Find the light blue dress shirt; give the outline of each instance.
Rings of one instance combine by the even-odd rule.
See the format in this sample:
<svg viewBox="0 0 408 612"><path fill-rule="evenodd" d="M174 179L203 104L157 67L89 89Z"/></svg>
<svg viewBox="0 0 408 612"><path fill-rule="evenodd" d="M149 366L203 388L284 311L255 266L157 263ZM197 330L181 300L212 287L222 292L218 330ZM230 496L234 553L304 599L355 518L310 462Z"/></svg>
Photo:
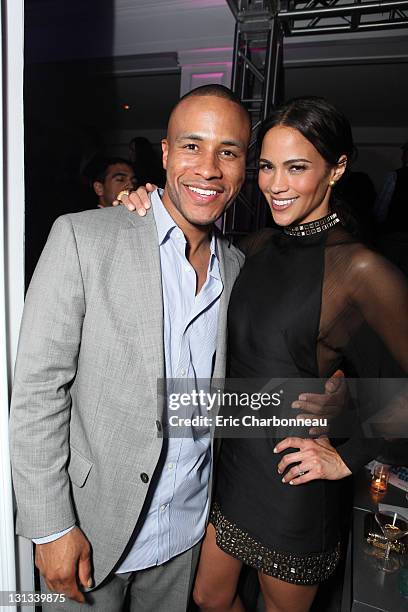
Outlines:
<svg viewBox="0 0 408 612"><path fill-rule="evenodd" d="M213 358L216 350L219 299L223 289L216 250L216 238L212 237L210 248L211 252L206 281L200 292L196 295L196 273L186 257L186 242L185 237L161 202L159 191L155 191L151 196L153 212L157 228L161 263L164 315L164 343L166 378L169 382L168 392L185 392L193 387L196 379L211 379ZM160 564L189 549L203 537L209 502L208 487L212 460L209 436L195 439L193 430L184 437L169 437L167 451L162 471L143 525L130 552L118 569L118 573L138 570Z"/></svg>
<svg viewBox="0 0 408 612"><path fill-rule="evenodd" d="M157 228L161 267L164 314L164 345L166 378L169 382L167 392L187 392L193 388L197 379L211 379L212 366L216 348L219 301L223 288L217 255L216 240L213 235L210 245L210 259L205 284L196 296L196 273L186 257L186 239L162 203L159 190L151 195L152 208ZM209 437L198 436L194 429L182 432L185 437L169 437L161 475L156 487L142 527L130 551L117 570L121 573L139 570L163 563L192 547L203 537L209 502L208 487L212 459ZM35 543L44 543L54 540L68 532L72 528L43 538L35 539ZM191 409L185 406L183 416L191 416Z"/></svg>

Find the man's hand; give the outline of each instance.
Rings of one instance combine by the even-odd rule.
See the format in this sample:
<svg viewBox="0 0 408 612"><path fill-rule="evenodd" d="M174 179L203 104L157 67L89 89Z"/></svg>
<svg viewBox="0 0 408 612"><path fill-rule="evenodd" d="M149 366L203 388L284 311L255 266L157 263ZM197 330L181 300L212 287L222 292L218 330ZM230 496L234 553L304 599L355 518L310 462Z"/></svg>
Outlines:
<svg viewBox="0 0 408 612"><path fill-rule="evenodd" d="M91 571L91 547L85 536L79 528L75 527L65 535L58 539L48 543L36 545L35 564L44 578L49 589L54 592L66 594L69 598L81 603L86 601L84 595L78 588L79 583L86 588L90 588L92 584Z"/></svg>
<svg viewBox="0 0 408 612"><path fill-rule="evenodd" d="M141 216L145 216L147 211L150 209L151 205L148 194L156 190L157 186L148 182L145 186L141 186L135 191L130 192L128 196L125 192L118 193L118 198L114 201L112 205L115 206L122 204L130 211L136 211Z"/></svg>
<svg viewBox="0 0 408 612"><path fill-rule="evenodd" d="M296 416L305 419L312 415L318 418L325 418L329 421L338 416L344 409L346 405L347 395L347 386L344 379L344 373L338 369L333 376L325 382L325 394L304 393L300 394L298 400L292 403L292 408L305 412ZM327 433L330 428L316 427L309 430L309 435L322 435Z"/></svg>
<svg viewBox="0 0 408 612"><path fill-rule="evenodd" d="M327 438L320 438L317 440L306 439L294 437L289 437L276 445L273 453L279 453L289 448L299 449L293 452L284 455L278 465L278 473L283 474L294 462L296 465L290 468L281 481L293 485L299 485L317 479L338 480L350 475L352 473Z"/></svg>

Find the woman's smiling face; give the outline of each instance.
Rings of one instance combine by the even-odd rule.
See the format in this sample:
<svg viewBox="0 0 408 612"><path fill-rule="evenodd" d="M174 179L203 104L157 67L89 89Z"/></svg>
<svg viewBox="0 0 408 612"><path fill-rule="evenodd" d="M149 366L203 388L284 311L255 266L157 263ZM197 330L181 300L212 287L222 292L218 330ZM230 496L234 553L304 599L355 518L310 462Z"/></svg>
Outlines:
<svg viewBox="0 0 408 612"><path fill-rule="evenodd" d="M258 184L270 207L275 223L281 226L285 226L313 221L321 218L329 213L329 204L331 189L329 184L331 180L337 181L344 172L346 159L344 155L336 166L330 167L314 146L296 129L282 125L277 125L269 130L263 139L259 165Z"/></svg>

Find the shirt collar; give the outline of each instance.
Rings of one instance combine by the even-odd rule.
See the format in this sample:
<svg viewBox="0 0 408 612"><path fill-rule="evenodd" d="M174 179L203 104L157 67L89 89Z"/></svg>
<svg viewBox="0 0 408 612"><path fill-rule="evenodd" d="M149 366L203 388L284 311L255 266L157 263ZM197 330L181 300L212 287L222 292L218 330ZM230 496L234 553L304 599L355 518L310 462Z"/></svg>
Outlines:
<svg viewBox="0 0 408 612"><path fill-rule="evenodd" d="M164 205L161 199L164 190L159 188L150 194L153 212L157 229L158 237L160 246L166 241L173 229L178 227ZM216 261L218 264L218 253L216 236L213 231L210 246L210 264L209 268L210 272L215 278L219 278L219 270Z"/></svg>
<svg viewBox="0 0 408 612"><path fill-rule="evenodd" d="M219 280L221 280L219 264L218 253L218 249L217 240L215 234L213 233L210 245L210 253L209 274Z"/></svg>
<svg viewBox="0 0 408 612"><path fill-rule="evenodd" d="M163 193L163 189L158 189L151 193L150 197L158 235L159 245L163 244L173 229L177 227L177 225L162 202L161 197Z"/></svg>

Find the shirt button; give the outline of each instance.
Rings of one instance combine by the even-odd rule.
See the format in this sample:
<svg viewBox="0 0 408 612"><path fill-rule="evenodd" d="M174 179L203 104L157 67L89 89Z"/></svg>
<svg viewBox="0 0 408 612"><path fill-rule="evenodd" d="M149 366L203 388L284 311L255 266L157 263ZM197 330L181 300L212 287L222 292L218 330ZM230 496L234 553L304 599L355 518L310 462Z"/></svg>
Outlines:
<svg viewBox="0 0 408 612"><path fill-rule="evenodd" d="M158 420L156 420L156 427L158 432L161 432L162 430L162 425L160 421Z"/></svg>
<svg viewBox="0 0 408 612"><path fill-rule="evenodd" d="M174 464L173 463L169 463L168 465L168 469L171 470L174 468Z"/></svg>
<svg viewBox="0 0 408 612"><path fill-rule="evenodd" d="M149 481L149 477L146 473L142 473L141 472L140 477L143 483L148 483Z"/></svg>
<svg viewBox="0 0 408 612"><path fill-rule="evenodd" d="M186 374L186 371L187 370L183 369L180 371L180 374L183 378Z"/></svg>
<svg viewBox="0 0 408 612"><path fill-rule="evenodd" d="M166 507L166 505L164 504L160 506L160 511L163 512L165 511Z"/></svg>

